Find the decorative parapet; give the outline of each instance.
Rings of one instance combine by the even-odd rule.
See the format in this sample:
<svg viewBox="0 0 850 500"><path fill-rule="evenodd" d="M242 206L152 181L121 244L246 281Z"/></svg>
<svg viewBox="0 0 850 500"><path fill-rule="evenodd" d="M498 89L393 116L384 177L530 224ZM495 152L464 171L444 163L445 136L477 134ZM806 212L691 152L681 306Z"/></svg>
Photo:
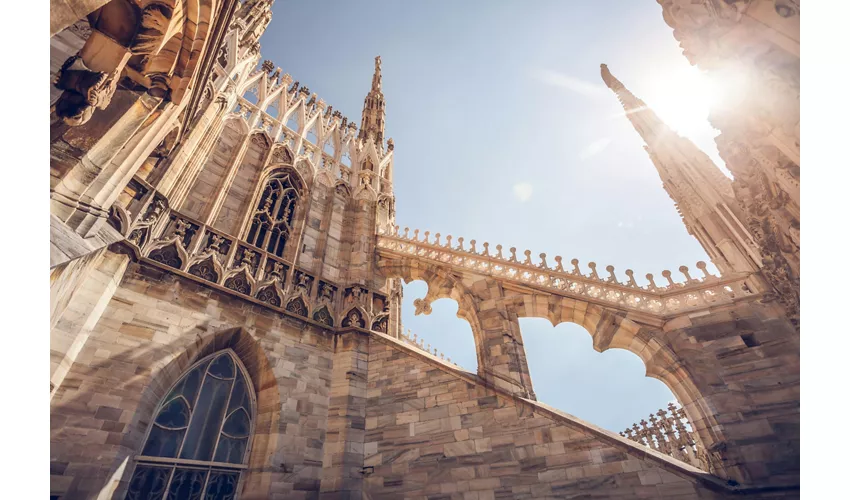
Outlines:
<svg viewBox="0 0 850 500"><path fill-rule="evenodd" d="M168 201L162 194L135 178L129 185L138 193L126 207L117 202L111 210L110 223L126 238L123 242L138 259L171 271L275 311L302 317L327 329L355 327L385 333L389 330L389 297L377 290L370 290L358 284L345 284L332 282L296 266L293 262L180 213L168 207Z"/></svg>
<svg viewBox="0 0 850 500"><path fill-rule="evenodd" d="M649 423L644 418L639 422L640 426L636 423L619 434L624 437L708 472L716 474L715 459L697 442L683 409L672 402L667 405L667 410L661 408L654 414L649 414Z"/></svg>
<svg viewBox="0 0 850 500"><path fill-rule="evenodd" d="M424 339L420 338L415 334L411 334L410 329L406 329L407 333L405 335L403 326L401 327L400 339L406 343L418 349L426 352L446 362L455 366L460 369L465 370L462 366L456 363L452 362L451 358L445 357L444 353L439 352L437 348L432 349L430 344L425 344Z"/></svg>
<svg viewBox="0 0 850 500"><path fill-rule="evenodd" d="M747 283L751 275L739 274L721 277L708 273L705 262L698 262L697 266L704 276L700 278L691 277L688 267L682 266L678 269L685 279L681 282L674 282L671 271L661 272L668 285L657 285L652 274L645 275L650 284L642 286L635 282L633 270L624 271L629 280L624 282L616 277L614 266L606 266L607 277L598 276L595 262L588 263L589 273L584 275L576 258L571 261L572 269L566 270L559 255L554 258L556 265L550 268L544 253L539 254L540 262L532 262L531 251L526 250L522 260L517 257L515 248L509 248L510 256L504 257L502 245L496 245L494 255L486 241L479 251L476 240L470 240L468 249L464 247L464 238L457 238L455 245L450 234L442 243L440 233L435 234L432 242L428 230L421 238L419 230L399 232L399 225L391 228L383 227L378 229L377 246L379 250L432 261L477 274L495 277L545 289L552 292L577 297L587 301L660 316L676 315L732 302L739 299L759 296Z"/></svg>

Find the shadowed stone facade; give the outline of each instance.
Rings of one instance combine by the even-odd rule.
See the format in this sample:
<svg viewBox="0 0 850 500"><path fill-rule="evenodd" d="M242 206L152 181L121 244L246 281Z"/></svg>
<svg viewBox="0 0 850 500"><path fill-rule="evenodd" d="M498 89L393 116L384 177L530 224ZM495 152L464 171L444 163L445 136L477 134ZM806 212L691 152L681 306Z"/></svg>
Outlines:
<svg viewBox="0 0 850 500"><path fill-rule="evenodd" d="M722 275L713 276L698 262L699 278L682 265L678 281L667 271L644 286L595 265L518 255L515 249L395 227L394 142L386 137L380 57L364 105L360 128L268 60L261 64L258 39L271 23L271 0L166 2L116 1L60 2L51 23L51 72L57 87L51 95L51 498L63 500L145 498L286 499L705 498L791 498L799 496L799 330L762 266L761 240L750 234L730 183L691 143L671 135L650 110L630 115L688 229L705 248ZM579 324L592 336L594 349L624 348L642 358L649 376L662 380L678 399L689 427L674 430L689 447L663 453L536 402L519 321L526 316ZM411 343L401 332L401 283L425 280L429 292L414 302L417 313L429 314L433 300L450 297L472 329L478 357L477 373L466 372ZM605 69L602 76L629 111L643 104ZM207 455L187 453L190 441L209 447Z"/></svg>

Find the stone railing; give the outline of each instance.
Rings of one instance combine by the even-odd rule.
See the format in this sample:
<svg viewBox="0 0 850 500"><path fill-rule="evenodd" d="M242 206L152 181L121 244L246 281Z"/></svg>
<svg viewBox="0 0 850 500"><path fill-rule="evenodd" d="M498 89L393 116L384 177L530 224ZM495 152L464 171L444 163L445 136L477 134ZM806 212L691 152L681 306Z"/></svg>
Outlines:
<svg viewBox="0 0 850 500"><path fill-rule="evenodd" d="M291 313L327 327L356 327L387 333L389 325L389 304L387 296L355 284L344 285L326 280L293 265L291 261L241 240L169 208L166 198L135 178L128 187L137 190L137 196L126 206L116 203L112 208L110 223L125 236L124 242L140 260L151 262L191 279L204 283L227 293L234 294L276 311Z"/></svg>
<svg viewBox="0 0 850 500"><path fill-rule="evenodd" d="M411 334L410 329L404 330L402 325L400 336L400 339L404 342L430 354L459 368L466 370L462 366L456 363L452 362L451 358L446 356L436 348L432 348L430 344L425 344L424 339L420 338L415 334Z"/></svg>
<svg viewBox="0 0 850 500"><path fill-rule="evenodd" d="M465 249L463 238L458 238L453 245L451 236L447 236L443 244L439 232L431 239L427 230L421 237L418 229L411 235L407 227L402 234L396 226L391 228L379 228L377 247L382 250L429 260L483 275L492 276L542 288L606 305L663 316L687 312L731 302L737 299L758 295L748 283L749 275L715 276L709 273L704 262L698 262L697 267L703 274L702 278L692 278L687 267L678 267L684 278L684 282L674 282L670 271L661 272L668 285L657 285L652 274L647 274L648 285L641 286L634 280L633 270L626 270L627 281L620 281L615 274L613 266L607 266L608 277L600 277L593 262L588 263L589 274L582 273L577 258L571 261L572 269L565 269L560 256L554 258L556 265L550 268L545 254L541 253L539 263L532 262L531 252L526 249L523 260L517 257L515 248L509 248L510 256L504 257L502 245L496 245L494 254L486 242L478 249L473 239Z"/></svg>
<svg viewBox="0 0 850 500"><path fill-rule="evenodd" d="M646 446L708 472L715 473L715 461L711 456L695 439L683 409L672 402L668 404L667 410L661 408L654 414L649 414L649 423L644 419L621 432L620 435L628 439Z"/></svg>

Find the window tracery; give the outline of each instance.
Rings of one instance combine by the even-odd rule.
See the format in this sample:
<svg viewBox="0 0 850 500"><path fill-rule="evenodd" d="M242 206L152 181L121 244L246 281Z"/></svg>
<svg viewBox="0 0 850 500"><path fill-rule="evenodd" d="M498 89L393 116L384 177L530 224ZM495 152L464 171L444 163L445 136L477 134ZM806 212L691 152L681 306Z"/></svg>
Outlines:
<svg viewBox="0 0 850 500"><path fill-rule="evenodd" d="M248 376L232 351L226 350L207 357L190 368L163 399L156 412L140 455L136 457L138 462L131 478L126 500L170 499L205 500L231 500L235 498L241 469L245 468L246 456L251 435L255 404L253 389Z"/></svg>
<svg viewBox="0 0 850 500"><path fill-rule="evenodd" d="M264 249L279 257L283 256L284 249L292 231L291 226L297 202L299 198L298 183L289 173L280 173L272 176L267 182L254 213L247 239L248 243Z"/></svg>

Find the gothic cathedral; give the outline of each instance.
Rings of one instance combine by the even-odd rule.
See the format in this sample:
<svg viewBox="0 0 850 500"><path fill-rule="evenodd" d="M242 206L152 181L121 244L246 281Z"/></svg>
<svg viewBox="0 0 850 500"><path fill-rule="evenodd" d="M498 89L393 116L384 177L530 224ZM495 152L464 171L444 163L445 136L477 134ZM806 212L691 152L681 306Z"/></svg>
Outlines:
<svg viewBox="0 0 850 500"><path fill-rule="evenodd" d="M359 126L261 55L259 39L271 23L271 0L51 0L50 267L51 499L263 499L728 498L797 498L799 489L799 3L779 0L725 1L657 0L690 62L712 72L747 64L762 82L758 97L714 113L720 152L736 179L730 181L695 144L675 134L603 64L600 77L626 109L687 229L703 247L721 275L712 275L704 262L637 284L632 274L525 252L396 226L393 186L394 144L387 134L380 58L376 56ZM680 403L618 435L536 401L518 318L532 317L580 324L592 335L594 349L625 348L643 359L648 374L669 386ZM404 334L400 323L402 282L425 280L428 294L415 301L416 314L429 314L433 300L451 298L473 331L479 369L468 372Z"/></svg>

